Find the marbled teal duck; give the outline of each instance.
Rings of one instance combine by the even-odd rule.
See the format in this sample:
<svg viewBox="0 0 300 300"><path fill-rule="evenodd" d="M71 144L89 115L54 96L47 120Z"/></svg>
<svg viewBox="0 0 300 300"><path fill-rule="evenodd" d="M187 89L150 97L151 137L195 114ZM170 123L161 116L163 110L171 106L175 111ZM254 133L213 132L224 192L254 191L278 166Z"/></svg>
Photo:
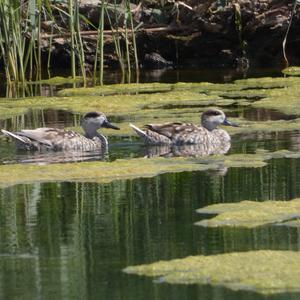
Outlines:
<svg viewBox="0 0 300 300"><path fill-rule="evenodd" d="M216 109L209 109L201 114L201 124L200 126L189 123L180 123L150 124L144 126L146 130L142 130L130 123L130 125L144 142L148 145L160 145L164 144L173 145L196 144L202 144L209 148L215 148L222 147L223 143L230 143L230 136L225 130L218 128L219 125L238 126L238 125L228 121L223 111Z"/></svg>
<svg viewBox="0 0 300 300"><path fill-rule="evenodd" d="M43 150L66 151L76 150L81 151L106 150L108 145L106 137L98 132L97 130L103 127L119 130L119 128L111 124L103 113L99 112L89 112L82 117L81 125L85 133L84 136L72 130L66 130L54 128L48 128L44 127L31 130L29 129L22 130L19 132L10 132L5 130L1 130L3 134L13 138L16 142L17 149L34 150Z"/></svg>

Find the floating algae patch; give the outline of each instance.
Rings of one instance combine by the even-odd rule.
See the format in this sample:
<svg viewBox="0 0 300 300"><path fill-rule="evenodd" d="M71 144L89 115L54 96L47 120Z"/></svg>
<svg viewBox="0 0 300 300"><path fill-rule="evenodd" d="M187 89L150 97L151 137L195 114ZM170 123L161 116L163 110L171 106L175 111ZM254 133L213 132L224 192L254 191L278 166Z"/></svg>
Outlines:
<svg viewBox="0 0 300 300"><path fill-rule="evenodd" d="M92 162L76 163L54 164L43 165L25 164L20 164L0 165L0 187L23 183L39 182L62 181L99 182L100 183L109 182L120 179L129 179L143 177L151 177L160 174L170 172L195 171L199 170L216 169L217 165L211 165L198 163L195 159L185 158L168 159L162 158L147 159L141 158L140 159L118 160L111 162Z"/></svg>
<svg viewBox="0 0 300 300"><path fill-rule="evenodd" d="M257 153L253 154L235 154L219 156L211 156L199 159L202 163L209 163L216 164L220 165L224 167L243 168L258 168L263 167L267 165L267 161L272 159L287 158L300 158L300 152L295 152L287 150L281 150L273 152L264 151L264 150L260 152L258 148Z"/></svg>
<svg viewBox="0 0 300 300"><path fill-rule="evenodd" d="M148 84L131 84L111 85L100 87L88 88L66 89L59 92L59 96L69 96L76 97L89 96L89 100L95 105L90 104L89 107L93 106L95 107L99 106L95 102L100 101L99 95L106 95L119 94L118 103L121 107L121 112L124 111L127 103L127 110L134 114L137 106L132 106L133 101L142 101L146 106L153 105L165 105L184 104L185 101L195 101L192 105L201 105L205 106L212 105L231 105L236 103L240 105L249 105L249 103L255 107L275 109L290 114L300 114L300 102L298 99L300 95L300 78L295 77L279 78L271 78L257 78L238 80L233 84L194 83L187 83L165 84L158 83ZM108 102L114 98L103 97L104 101ZM92 100L95 96L98 100ZM139 105L139 109L144 107ZM125 94L130 92L131 95Z"/></svg>
<svg viewBox="0 0 300 300"><path fill-rule="evenodd" d="M256 108L260 108L275 109L286 114L291 115L300 115L300 88L298 89L297 87L297 91L295 88L295 94L294 92L291 96L287 91L286 96L284 93L280 93L276 95L272 95L272 97L268 97L260 100L252 104L252 106Z"/></svg>
<svg viewBox="0 0 300 300"><path fill-rule="evenodd" d="M300 291L300 252L287 251L260 250L262 251L237 252L206 256L192 256L180 259L176 259L168 261L161 261L146 265L132 266L127 267L123 271L130 274L142 275L152 277L160 277L162 282L166 282L172 284L209 284L215 286L222 286L234 290L252 290L258 293L267 294L271 294L289 292L296 292Z"/></svg>
<svg viewBox="0 0 300 300"><path fill-rule="evenodd" d="M300 76L300 67L295 66L291 66L291 67L286 68L282 70L282 73L289 76Z"/></svg>
<svg viewBox="0 0 300 300"><path fill-rule="evenodd" d="M294 219L296 220L292 220L277 224L275 225L281 226L294 227L299 228L300 226L300 219Z"/></svg>
<svg viewBox="0 0 300 300"><path fill-rule="evenodd" d="M65 109L77 113L84 113L88 111L101 111L107 114L122 115L135 115L150 105L168 105L178 101L182 103L186 101L192 101L206 105L214 105L217 101L222 99L215 96L210 96L190 91L174 91L166 93L144 94L127 95L129 94L121 95L97 96L92 97L88 96L56 97L38 97L22 99L0 99L0 109L4 110L12 108L23 109L23 113L30 109L41 108ZM7 115L8 118L11 115Z"/></svg>
<svg viewBox="0 0 300 300"><path fill-rule="evenodd" d="M175 90L192 90L200 92L205 92L222 91L220 92L229 91L235 91L242 90L244 86L230 83L224 84L220 83L200 82L179 82L174 84L173 83L172 88Z"/></svg>
<svg viewBox="0 0 300 300"><path fill-rule="evenodd" d="M48 79L44 79L37 81L28 82L28 83L33 84L41 84L58 85L69 84L76 83L80 83L84 81L83 77L78 76L74 78L72 77L66 77L56 76Z"/></svg>
<svg viewBox="0 0 300 300"><path fill-rule="evenodd" d="M274 158L291 157L300 157L300 153L285 150L273 152L263 152L255 154L242 154L244 155L235 154L226 156L222 155L203 157L196 157L195 152L192 157L183 157L169 158L153 157L150 159L143 158L133 159L122 159L111 162L89 162L41 165L27 164L20 164L0 165L0 187L24 183L39 182L62 181L96 182L101 183L122 179L130 179L144 177L151 177L159 174L186 171L195 171L214 170L226 167L235 167L256 168L265 166L267 160Z"/></svg>
<svg viewBox="0 0 300 300"><path fill-rule="evenodd" d="M5 119L17 116L24 115L28 110L27 108L23 108L5 107L1 107L1 104L0 107L0 119Z"/></svg>
<svg viewBox="0 0 300 300"><path fill-rule="evenodd" d="M86 95L91 96L108 95L132 93L130 94L138 93L142 94L144 93L148 94L175 91L179 92L186 91L191 91L199 93L208 93L217 91L221 92L230 91L238 91L243 89L243 85L229 84L217 84L205 82L195 83L178 82L173 84L169 83L141 83L137 84L133 83L131 84L116 84L100 86L96 86L91 88L72 88L64 89L58 92L58 95L63 96L82 96Z"/></svg>
<svg viewBox="0 0 300 300"><path fill-rule="evenodd" d="M261 132L276 132L289 131L300 130L300 118L296 118L298 119L288 120L279 120L257 121L251 121L239 119L234 120L234 122L238 123L240 127L226 127L225 131L228 131L231 135L236 134L244 133Z"/></svg>
<svg viewBox="0 0 300 300"><path fill-rule="evenodd" d="M280 89L292 86L297 85L300 83L300 78L296 77L275 77L277 78L271 77L261 77L263 78L258 78L240 79L233 82L237 85L242 85L243 89L247 89L247 90L251 88L256 89L254 88L260 89L264 88L266 89L270 89L271 92L274 88L276 88Z"/></svg>
<svg viewBox="0 0 300 300"><path fill-rule="evenodd" d="M252 103L251 105L256 108L262 108L273 109L277 110L286 114L300 115L300 77L288 77L284 78L263 78L253 79L237 80L235 84L247 85L249 89L251 87L254 89L265 88L269 88L269 90L264 89L265 97L259 100Z"/></svg>
<svg viewBox="0 0 300 300"><path fill-rule="evenodd" d="M134 133L127 128L129 121L138 125L149 123L157 123L173 121L182 122L180 121L199 123L199 112L205 110L205 107L218 106L225 107L226 113L234 106L249 106L274 109L293 115L300 114L300 78L294 77L287 78L265 78L240 80L233 84L193 83L159 84L161 83L113 85L91 88L67 89L60 94L73 95L68 97L38 97L22 99L0 99L0 118L7 118L25 113L30 109L56 109L67 110L71 112L83 114L89 111L102 111L108 116L122 117L124 124L121 131L109 133L120 135ZM255 131L278 131L299 129L299 121L284 122L280 120L276 123L268 122L250 122L243 119L239 128L226 128L231 134ZM276 85L281 88L267 89L262 87ZM138 93L139 89L146 93ZM94 89L101 92L95 93ZM73 93L68 94L68 90Z"/></svg>
<svg viewBox="0 0 300 300"><path fill-rule="evenodd" d="M195 223L197 225L207 227L219 227L223 226L238 227L245 227L250 228L270 224L279 223L296 218L300 218L300 199L294 199L290 201L266 201L262 202L244 201L237 203L226 203L214 204L197 210L198 213L211 214L218 214L215 217Z"/></svg>
<svg viewBox="0 0 300 300"><path fill-rule="evenodd" d="M270 159L269 158L266 154L262 155L258 154L231 154L233 155L226 156L224 157L224 161L223 163L225 167L235 167L254 168L258 168L266 166L267 164L264 160Z"/></svg>
<svg viewBox="0 0 300 300"><path fill-rule="evenodd" d="M229 91L221 93L217 91L216 93L221 97L227 99L249 101L253 100L252 101L261 99L267 97L269 93L268 90L263 91L261 90L251 89L253 90L247 90L233 91Z"/></svg>
<svg viewBox="0 0 300 300"><path fill-rule="evenodd" d="M120 94L133 93L154 93L171 91L172 87L172 84L162 83L144 83L142 84L118 84L98 86L87 88L71 88L62 90L58 92L58 95L63 96L92 96Z"/></svg>

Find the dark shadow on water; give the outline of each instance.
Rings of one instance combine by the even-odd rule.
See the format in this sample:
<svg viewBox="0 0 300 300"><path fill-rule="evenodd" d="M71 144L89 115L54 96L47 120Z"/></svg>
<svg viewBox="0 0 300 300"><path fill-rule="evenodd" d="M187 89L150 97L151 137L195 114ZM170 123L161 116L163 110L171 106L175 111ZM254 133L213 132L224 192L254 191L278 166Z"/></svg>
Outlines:
<svg viewBox="0 0 300 300"><path fill-rule="evenodd" d="M108 160L108 154L101 151L88 151L84 152L80 151L73 151L69 152L65 151L57 152L52 151L38 152L15 151L15 154L12 153L11 158L8 158L0 160L0 164L6 164L19 163L23 164L30 163L41 165L43 164L58 163L83 162L84 161L103 161Z"/></svg>
<svg viewBox="0 0 300 300"><path fill-rule="evenodd" d="M221 97L225 99L227 99L242 100L246 99L250 101L254 101L253 102L260 100L264 98L264 96L254 95L238 95L230 94L228 95L224 94L220 94L220 98Z"/></svg>
<svg viewBox="0 0 300 300"><path fill-rule="evenodd" d="M288 115L281 112L273 109L255 108L251 107L253 108L248 108L243 111L243 116L246 120L253 121L260 121L279 120L287 120L285 121L297 119L300 116L294 115Z"/></svg>
<svg viewBox="0 0 300 300"><path fill-rule="evenodd" d="M73 126L77 126L78 123L80 123L80 116L76 115L66 110L46 109L28 109L27 113L14 116L7 119L0 119L0 127L10 131L16 131L27 128L28 129L32 129L42 127L46 127L63 128Z"/></svg>
<svg viewBox="0 0 300 300"><path fill-rule="evenodd" d="M268 76L277 77L282 76L280 70L276 69L249 69L246 74L235 69L162 69L160 70L142 70L139 80L140 83L158 82L165 83L188 82L201 82L224 83L230 83L237 79L241 79L253 77L264 77ZM45 83L37 83L31 82L24 87L17 85L8 87L5 83L5 78L4 74L0 74L1 81L0 84L0 97L8 97L13 98L33 96L56 96L58 91L65 88L82 87L82 83L67 84L53 85ZM108 84L123 83L123 78L121 72L118 70L111 70L107 69L104 75L104 84ZM51 70L51 77L58 76L68 77L72 74L63 69ZM48 75L46 71L43 75L43 79L48 79ZM90 80L86 86L92 86L92 80Z"/></svg>

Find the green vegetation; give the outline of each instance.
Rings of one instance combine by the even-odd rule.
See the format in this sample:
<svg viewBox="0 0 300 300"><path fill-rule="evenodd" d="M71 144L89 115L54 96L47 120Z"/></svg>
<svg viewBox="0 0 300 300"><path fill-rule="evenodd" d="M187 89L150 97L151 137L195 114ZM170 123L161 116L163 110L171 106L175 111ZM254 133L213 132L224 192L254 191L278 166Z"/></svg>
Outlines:
<svg viewBox="0 0 300 300"><path fill-rule="evenodd" d="M291 67L286 68L282 70L282 73L286 75L293 76L299 76L300 74L300 67L295 66L291 66Z"/></svg>
<svg viewBox="0 0 300 300"><path fill-rule="evenodd" d="M300 252L288 251L282 251L262 250L260 251L237 252L206 256L192 256L180 259L176 259L168 261L161 261L146 265L134 266L128 267L123 270L127 273L155 277L161 277L160 281L166 282L172 284L201 284L220 285L235 290L251 290L259 293L270 294L299 291L299 270Z"/></svg>
<svg viewBox="0 0 300 300"><path fill-rule="evenodd" d="M49 0L42 1L30 0L28 1L4 0L0 2L0 58L4 64L6 77L8 83L15 82L20 82L24 85L27 80L33 80L37 81L41 80L42 69L51 68L51 51L53 40L54 32L60 32L65 39L69 34L70 42L70 54L71 76L75 79L78 75L82 77L84 84L87 80L86 63L86 46L83 40L82 31L83 26L97 27L79 13L79 1L68 0L66 4L61 5ZM103 84L104 44L104 19L108 18L113 37L115 46L122 72L126 72L131 73L132 67L138 75L138 66L137 49L135 39L135 30L132 19L129 0L123 1L123 6L122 11L125 17L120 33L120 22L112 23L109 14L114 15L117 20L120 18L119 6L116 1L109 6L111 12L108 12L108 3L104 1L99 0L99 4L101 12L98 27L97 45L96 58L94 68L94 82L97 82L97 78L100 78L100 84ZM47 64L42 60L42 43L47 43L49 51L48 55ZM42 25L50 26L51 34L48 34L46 39L42 31ZM68 32L65 37L62 33L62 24L68 24ZM134 63L132 64L130 60L132 55ZM126 46L121 45L123 40ZM126 56L126 64L124 62ZM124 30L125 35L122 34Z"/></svg>
<svg viewBox="0 0 300 300"><path fill-rule="evenodd" d="M0 99L0 117L7 118L25 113L30 109L44 109L48 108L69 110L73 112L82 114L88 111L102 111L109 116L121 117L121 130L117 132L109 132L109 134L120 135L134 135L133 131L127 126L130 121L139 126L149 123L158 123L172 121L178 121L199 123L199 114L209 106L217 106L222 108L225 112L238 111L246 107L275 109L282 112L295 115L300 114L300 106L298 101L300 78L294 77L286 78L267 78L240 80L233 84L189 83L164 84L156 83L134 84L119 84L100 86L89 88L76 88L66 89L59 92L59 97L38 97L22 99ZM235 128L226 128L231 135L238 133L248 133L256 131L268 132L294 130L299 130L300 119L287 120L249 121L241 118L230 118L242 126ZM74 79L55 77L49 80L41 81L41 83L49 84L72 83ZM79 82L83 78L79 77L74 81Z"/></svg>
<svg viewBox="0 0 300 300"><path fill-rule="evenodd" d="M0 187L24 183L62 181L96 182L101 183L122 179L128 179L144 177L151 177L159 174L166 173L189 171L217 170L225 167L242 168L258 168L266 166L266 161L275 158L295 158L300 157L300 153L287 151L263 152L255 154L245 154L219 155L200 158L185 158L181 157L173 158L154 158L148 159L144 158L134 159L122 159L111 162L89 162L41 165L27 164L20 164L0 165ZM64 159L68 158L67 152Z"/></svg>
<svg viewBox="0 0 300 300"><path fill-rule="evenodd" d="M230 226L235 227L246 227L250 228L269 224L278 223L300 217L300 199L296 199L289 201L266 201L262 202L244 201L237 203L221 203L208 206L197 210L198 213L213 214L218 214L218 215L210 219L197 222L196 225L208 227Z"/></svg>
<svg viewBox="0 0 300 300"><path fill-rule="evenodd" d="M246 107L277 109L283 112L295 114L300 114L300 108L297 96L300 78L290 77L291 78L272 79L268 78L241 80L234 84L188 83L164 84L157 83L133 84L120 84L101 86L90 88L76 88L66 89L59 92L60 97L40 97L17 99L0 99L0 117L4 119L13 118L25 113L30 109L36 110L49 108L66 110L76 113L83 114L89 111L102 111L110 117L115 116L119 118L121 131L104 131L107 135L135 136L134 132L129 128L128 123L132 122L139 126L149 123L158 123L174 121L199 123L199 114L209 106L217 106L222 108L225 112L238 111ZM245 120L240 113L241 117L231 119L241 126L236 128L226 127L227 131L232 135L236 134L256 132L274 132L298 130L300 125L300 119L284 120L254 121ZM49 80L44 80L40 83L50 84L71 83L75 81L71 78L65 78L55 77ZM79 77L74 80L80 82L83 78ZM287 101L281 101L283 96ZM80 127L74 130L81 131Z"/></svg>
<svg viewBox="0 0 300 300"><path fill-rule="evenodd" d="M27 164L5 165L0 165L0 187L23 183L61 181L65 181L96 182L101 183L110 182L114 180L135 178L144 177L151 177L162 173L173 172L204 170L217 167L204 164L198 164L195 160L182 158L174 159L155 158L155 159L142 159L117 160L112 162L92 162L76 163L58 164L42 165L42 166Z"/></svg>
<svg viewBox="0 0 300 300"><path fill-rule="evenodd" d="M295 219L297 220L292 220L284 222L277 224L275 225L281 226L296 227L296 228L300 227L300 219Z"/></svg>
<svg viewBox="0 0 300 300"><path fill-rule="evenodd" d="M300 81L300 77L270 78L263 78L238 80L233 84L190 83L164 84L155 84L111 85L103 87L97 87L86 89L81 88L75 89L67 89L60 92L60 96L91 96L96 97L100 95L109 95L118 94L122 95L122 101L121 106L123 103L123 99L128 99L128 96L134 99L140 99L144 101L146 107L158 107L152 105L158 102L165 103L165 105L179 106L183 102L194 101L190 104L205 106L213 105L226 106L230 105L249 106L260 108L275 109L287 114L300 114L299 89ZM141 94L128 95L126 93L139 93ZM143 93L151 93L152 94L143 95ZM124 103L131 105L126 100ZM104 97L103 99L109 99Z"/></svg>

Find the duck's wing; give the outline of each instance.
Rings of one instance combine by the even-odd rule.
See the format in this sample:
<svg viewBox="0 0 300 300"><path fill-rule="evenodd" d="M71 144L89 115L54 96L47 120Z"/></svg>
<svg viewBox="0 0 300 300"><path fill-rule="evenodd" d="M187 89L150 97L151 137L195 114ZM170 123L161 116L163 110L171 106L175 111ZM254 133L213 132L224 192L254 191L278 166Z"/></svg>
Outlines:
<svg viewBox="0 0 300 300"><path fill-rule="evenodd" d="M43 127L44 128L30 129L25 129L18 132L10 132L5 130L1 130L5 135L11 137L16 140L16 144L18 149L35 150L40 150L44 149L57 150L73 149L74 150L81 149L83 144L87 144L87 141L92 144L87 146L94 147L95 142L76 132L71 130L66 130L53 128L49 128Z"/></svg>
<svg viewBox="0 0 300 300"><path fill-rule="evenodd" d="M149 124L144 126L149 130L146 131L152 131L164 136L165 136L171 140L172 144L190 144L201 143L201 137L206 134L206 130L202 127L189 123L183 123L175 122L177 123L154 124Z"/></svg>
<svg viewBox="0 0 300 300"><path fill-rule="evenodd" d="M66 144L71 145L79 139L85 139L85 137L80 134L76 132L71 130L67 130L52 128L48 128L42 127L44 128L39 128L32 130L23 130L17 134L26 137L32 140L52 149L60 150L66 147Z"/></svg>
<svg viewBox="0 0 300 300"><path fill-rule="evenodd" d="M12 138L16 141L17 148L30 150L31 149L39 149L41 144L42 145L43 145L47 148L51 147L51 143L49 141L45 140L38 135L40 134L35 134L34 131L36 130L28 130L29 132L26 130L18 132L12 132L2 129L1 132L5 135Z"/></svg>
<svg viewBox="0 0 300 300"><path fill-rule="evenodd" d="M150 131L152 131L167 137L170 139L175 135L178 130L177 129L183 125L183 123L175 122L177 123L173 123L155 124L148 124L144 125L144 128Z"/></svg>
<svg viewBox="0 0 300 300"><path fill-rule="evenodd" d="M205 135L207 135L207 131L205 128L189 123L182 123L177 122L173 123L155 124L150 124L144 125L144 130L141 129L131 124L130 125L143 140L147 144L155 145L164 144L179 144L177 145L186 144L192 144L201 143L205 139Z"/></svg>
<svg viewBox="0 0 300 300"><path fill-rule="evenodd" d="M63 132L63 130L56 129L52 128L48 128L44 127L45 128L29 129L25 129L20 131L15 134L22 138L24 137L29 139L33 142L36 142L51 148L53 145L53 141L56 140L60 133L61 132Z"/></svg>

